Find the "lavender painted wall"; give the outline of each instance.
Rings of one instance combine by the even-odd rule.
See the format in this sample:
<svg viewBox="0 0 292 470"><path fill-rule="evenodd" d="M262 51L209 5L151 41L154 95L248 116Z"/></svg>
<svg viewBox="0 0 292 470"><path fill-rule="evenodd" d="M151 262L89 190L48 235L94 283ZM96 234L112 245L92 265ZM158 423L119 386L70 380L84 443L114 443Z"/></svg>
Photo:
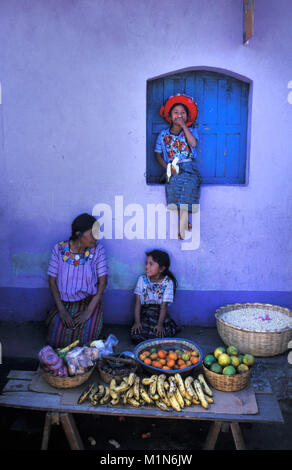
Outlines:
<svg viewBox="0 0 292 470"><path fill-rule="evenodd" d="M292 6L289 0L268 1L256 0L255 35L247 46L242 45L242 0L216 0L160 0L68 0L47 2L43 0L2 0L0 4L0 77L2 96L0 107L0 149L2 176L1 195L1 301L0 320L42 320L50 303L46 271L50 250L55 242L68 236L72 219L81 212L91 212L96 203L106 203L114 209L115 195L123 195L125 204L138 203L145 207L147 203L157 204L165 201L163 187L145 185L146 123L146 80L176 71L195 68L209 68L240 76L251 83L249 127L248 184L244 186L207 186L202 188L200 248L194 251L181 251L181 242L174 240L104 240L111 273L109 286L105 295L105 321L123 323L131 320L132 292L138 273L143 272L144 254L149 248L160 247L170 252L173 270L178 279L180 288L171 312L179 322L213 326L215 308L228 302L245 301L270 301L292 308L291 218L292 198L291 134L292 106L288 100L288 84L291 79L292 35L291 24Z"/></svg>

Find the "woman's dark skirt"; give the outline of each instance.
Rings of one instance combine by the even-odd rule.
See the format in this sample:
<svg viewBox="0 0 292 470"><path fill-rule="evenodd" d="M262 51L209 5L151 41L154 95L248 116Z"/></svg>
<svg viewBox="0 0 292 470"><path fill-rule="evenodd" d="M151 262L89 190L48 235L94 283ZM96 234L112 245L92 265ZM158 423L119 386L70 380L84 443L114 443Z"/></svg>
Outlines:
<svg viewBox="0 0 292 470"><path fill-rule="evenodd" d="M172 176L169 181L165 186L167 206L171 206L176 205L173 208L179 210L180 208L179 206L183 204L188 206L188 212L193 212L192 204L196 205L199 204L200 195L201 177L199 172L196 167L196 163L192 161L188 162L183 162L179 164L179 174ZM170 209L173 207L168 207Z"/></svg>
<svg viewBox="0 0 292 470"><path fill-rule="evenodd" d="M131 334L131 338L133 342L138 343L146 340L158 338L159 337L154 330L154 328L158 323L160 312L160 305L156 304L143 304L141 307L141 319L142 329L141 333L135 334ZM167 313L163 325L165 332L165 337L171 337L175 336L177 330L177 326L173 319L172 320Z"/></svg>

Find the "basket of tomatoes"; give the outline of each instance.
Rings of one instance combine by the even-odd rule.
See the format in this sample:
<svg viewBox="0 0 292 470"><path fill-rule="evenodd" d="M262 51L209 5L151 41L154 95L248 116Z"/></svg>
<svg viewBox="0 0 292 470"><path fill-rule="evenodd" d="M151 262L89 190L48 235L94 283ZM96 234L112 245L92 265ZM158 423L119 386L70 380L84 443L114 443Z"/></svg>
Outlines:
<svg viewBox="0 0 292 470"><path fill-rule="evenodd" d="M142 365L144 369L153 374L159 372L161 373L172 374L179 372L188 372L198 366L201 362L203 358L203 354L199 346L192 342L192 341L180 338L158 338L145 341L136 346L134 351L137 361Z"/></svg>

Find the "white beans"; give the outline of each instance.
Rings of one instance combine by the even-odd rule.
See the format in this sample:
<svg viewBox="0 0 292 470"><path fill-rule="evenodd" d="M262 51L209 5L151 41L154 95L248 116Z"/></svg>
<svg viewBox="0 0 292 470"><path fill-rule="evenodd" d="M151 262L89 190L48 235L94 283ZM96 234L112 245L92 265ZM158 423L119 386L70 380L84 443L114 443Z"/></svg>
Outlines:
<svg viewBox="0 0 292 470"><path fill-rule="evenodd" d="M282 312L278 312L267 308L263 309L259 308L247 308L241 309L237 309L225 312L220 315L220 318L226 322L234 326L245 329L263 331L270 331L281 330L287 328L292 329L292 318Z"/></svg>

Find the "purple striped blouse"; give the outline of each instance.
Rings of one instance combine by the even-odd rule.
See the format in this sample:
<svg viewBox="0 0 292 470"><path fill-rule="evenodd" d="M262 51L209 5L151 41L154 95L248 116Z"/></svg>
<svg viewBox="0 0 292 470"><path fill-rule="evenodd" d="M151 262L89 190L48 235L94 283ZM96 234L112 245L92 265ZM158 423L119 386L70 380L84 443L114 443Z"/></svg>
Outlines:
<svg viewBox="0 0 292 470"><path fill-rule="evenodd" d="M72 302L81 300L89 295L95 295L97 292L97 286L98 278L108 274L108 270L104 247L98 243L95 248L89 249L82 255L75 255L70 252L68 242L60 242L55 245L52 251L48 269L48 275L52 276L57 278L57 286L62 300Z"/></svg>

